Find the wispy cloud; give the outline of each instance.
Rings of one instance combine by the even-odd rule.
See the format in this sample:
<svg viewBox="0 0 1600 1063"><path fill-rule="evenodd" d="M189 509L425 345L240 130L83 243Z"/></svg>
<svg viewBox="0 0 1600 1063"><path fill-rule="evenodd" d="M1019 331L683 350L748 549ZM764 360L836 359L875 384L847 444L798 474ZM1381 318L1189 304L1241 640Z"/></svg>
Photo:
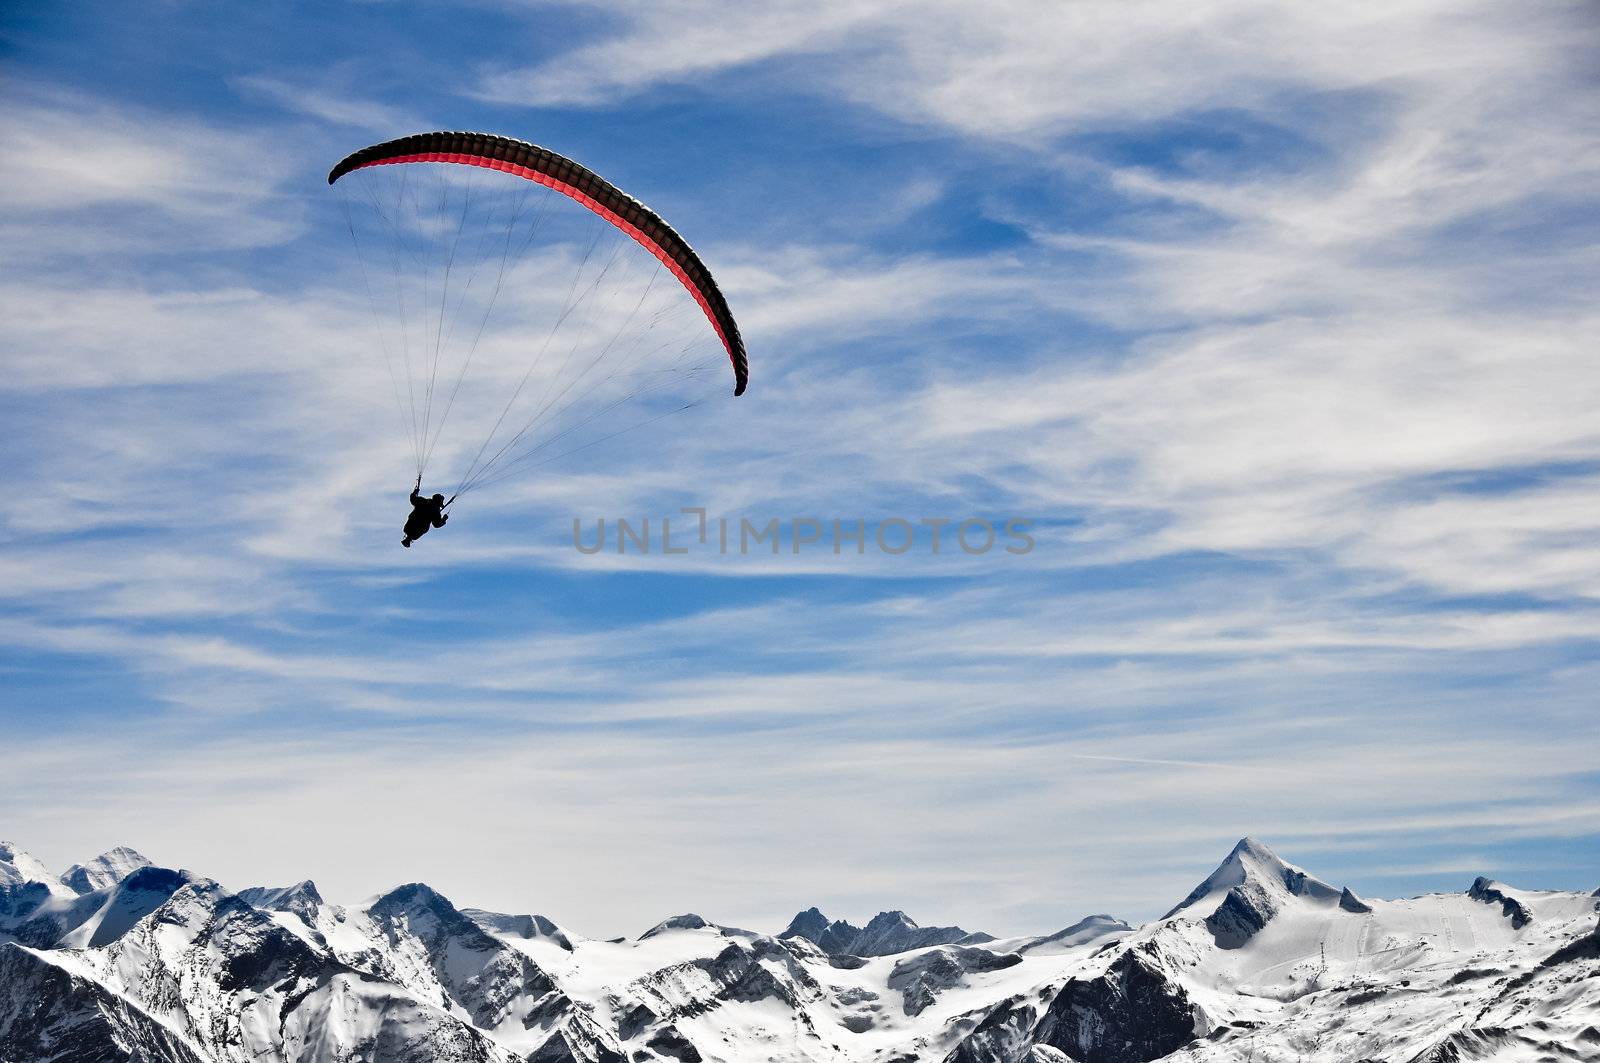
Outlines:
<svg viewBox="0 0 1600 1063"><path fill-rule="evenodd" d="M287 160L258 136L221 129L195 119L25 83L16 86L0 123L0 132L9 146L0 167L0 233L14 271L19 262L140 251L185 255L204 250L245 248L283 242L303 227L301 212L279 187L288 174Z"/></svg>
<svg viewBox="0 0 1600 1063"><path fill-rule="evenodd" d="M1088 3L1066 8L1038 0L1018 0L981 7L956 2L778 4L749 9L708 2L643 8L611 0L593 0L588 6L608 16L617 32L531 67L492 70L481 83L484 94L505 102L541 106L596 104L730 70L759 74L761 66L780 63L785 78L906 119L937 122L974 136L1029 136L1081 126L1095 128L1223 108L1282 110L1286 95L1374 89L1427 92L1442 80L1471 81L1502 70L1532 71L1554 51L1576 60L1577 16L1554 11L1536 19L1514 18L1491 4L1458 5L1421 2L1379 9L1310 7L1265 0L1209 5Z"/></svg>
<svg viewBox="0 0 1600 1063"><path fill-rule="evenodd" d="M434 124L402 108L364 97L348 83L330 83L325 79L318 83L295 82L262 75L249 75L236 78L232 84L243 93L261 98L290 112L337 126L347 126L371 131L387 139L404 132L417 132L433 128Z"/></svg>

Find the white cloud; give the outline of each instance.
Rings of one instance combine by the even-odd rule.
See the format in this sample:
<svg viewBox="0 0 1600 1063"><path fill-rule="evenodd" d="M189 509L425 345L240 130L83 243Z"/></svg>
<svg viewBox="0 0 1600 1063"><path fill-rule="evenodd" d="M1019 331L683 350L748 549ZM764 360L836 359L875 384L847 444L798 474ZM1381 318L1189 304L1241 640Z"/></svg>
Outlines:
<svg viewBox="0 0 1600 1063"><path fill-rule="evenodd" d="M540 68L497 71L486 76L481 92L489 98L531 105L581 105L601 102L618 94L641 91L661 81L679 81L792 52L833 48L861 27L872 28L882 18L886 5L904 9L907 4L881 5L823 4L787 2L750 7L711 2L696 2L651 10L608 1L590 5L632 23L625 35L574 51Z"/></svg>
<svg viewBox="0 0 1600 1063"><path fill-rule="evenodd" d="M1526 68L1569 40L1574 27L1559 11L1532 18L1485 3L1464 6L1432 0L1403 4L1304 5L1271 0L1240 0L1199 6L1181 3L1128 4L1105 0L1064 5L1046 0L1018 0L976 5L955 0L788 3L752 7L715 2L643 6L612 0L591 0L588 6L607 14L619 28L614 35L530 68L497 69L486 77L481 90L496 100L533 105L595 104L643 92L659 84L697 81L719 71L783 62L783 75L822 92L842 93L871 108L979 136L1027 136L1079 126L1102 127L1216 108L1265 108L1283 93L1330 92L1378 87L1427 87L1456 74Z"/></svg>
<svg viewBox="0 0 1600 1063"><path fill-rule="evenodd" d="M435 128L435 124L402 108L364 98L353 92L348 85L324 81L320 83L297 83L262 75L250 75L234 79L233 85L244 93L265 99L291 112L334 125L355 127L378 133L384 139Z"/></svg>
<svg viewBox="0 0 1600 1063"><path fill-rule="evenodd" d="M0 135L9 146L0 165L0 237L14 272L20 261L50 260L66 256L147 251L189 254L205 249L250 247L283 242L301 229L300 214L280 190L293 165L280 143L259 131L227 131L190 119L23 84L14 90L0 119Z"/></svg>
<svg viewBox="0 0 1600 1063"><path fill-rule="evenodd" d="M70 770L101 780L94 792L52 792L52 802L9 801L25 811L7 828L58 866L114 842L133 842L154 857L216 876L232 887L313 876L329 896L350 901L422 875L461 904L537 911L591 934L634 933L685 907L726 922L775 931L793 911L816 902L832 914L859 917L901 906L924 922L958 922L1000 933L1040 931L1101 909L1136 918L1159 914L1204 875L1245 827L1272 840L1293 860L1298 850L1355 844L1354 858L1300 860L1331 879L1383 846L1470 834L1480 843L1580 836L1596 811L1564 783L1588 767L1580 749L1551 747L1533 760L1489 737L1460 737L1421 762L1370 742L1333 754L1309 744L1276 760L1285 773L1247 771L1254 758L1194 730L1161 737L965 743L862 737L845 744L809 728L733 736L572 735L554 731L482 741L396 728L385 739L256 738L249 742L209 741L175 755L168 736L128 737L116 755L76 750ZM0 795L19 799L67 767L59 752L29 742L14 749ZM1187 747L1222 766L1163 763ZM639 866L673 870L670 876L639 876ZM205 838L204 864L196 865L196 838Z"/></svg>

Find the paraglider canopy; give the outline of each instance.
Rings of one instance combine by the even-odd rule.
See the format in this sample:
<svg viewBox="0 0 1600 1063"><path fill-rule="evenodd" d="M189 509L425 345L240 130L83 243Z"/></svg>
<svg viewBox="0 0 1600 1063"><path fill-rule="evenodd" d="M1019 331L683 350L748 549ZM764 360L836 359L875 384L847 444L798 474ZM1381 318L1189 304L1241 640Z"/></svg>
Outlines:
<svg viewBox="0 0 1600 1063"><path fill-rule="evenodd" d="M361 270L350 278L366 289L403 429L409 434L419 483L438 445L465 468L445 507L471 489L594 447L699 406L732 365L735 397L747 390L748 364L741 332L717 283L697 253L662 217L585 166L537 144L491 134L443 131L412 135L363 148L340 161L327 175L341 199Z"/></svg>
<svg viewBox="0 0 1600 1063"><path fill-rule="evenodd" d="M528 142L490 134L445 131L413 135L364 148L342 159L327 175L330 186L354 170L380 165L416 163L444 163L477 166L515 174L568 196L627 233L671 271L696 300L722 341L735 372L735 396L745 393L748 377L748 363L743 341L723 295L705 265L685 240L655 212L585 167L560 154Z"/></svg>

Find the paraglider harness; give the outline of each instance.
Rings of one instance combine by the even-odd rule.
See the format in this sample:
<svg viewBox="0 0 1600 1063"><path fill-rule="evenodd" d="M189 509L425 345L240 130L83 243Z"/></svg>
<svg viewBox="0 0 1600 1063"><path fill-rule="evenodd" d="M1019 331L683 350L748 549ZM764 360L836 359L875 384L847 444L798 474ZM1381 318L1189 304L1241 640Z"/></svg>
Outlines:
<svg viewBox="0 0 1600 1063"><path fill-rule="evenodd" d="M420 497L421 477L420 473L410 497L413 508L404 526L405 537L402 541L402 546L409 548L412 542L424 535L431 528L443 527L448 520L448 515L445 511L458 495L452 495L449 500L444 500L442 494L436 494L425 500ZM425 509L424 502L428 503Z"/></svg>

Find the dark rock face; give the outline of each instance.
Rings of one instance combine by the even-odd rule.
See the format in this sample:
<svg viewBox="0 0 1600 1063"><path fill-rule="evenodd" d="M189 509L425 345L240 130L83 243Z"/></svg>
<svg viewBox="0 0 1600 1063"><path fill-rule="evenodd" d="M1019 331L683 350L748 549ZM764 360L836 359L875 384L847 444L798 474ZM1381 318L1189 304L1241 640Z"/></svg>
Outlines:
<svg viewBox="0 0 1600 1063"><path fill-rule="evenodd" d="M1038 1018L1038 1011L1018 998L1011 998L992 1009L971 1033L963 1039L946 1059L944 1063L1020 1063L1027 1058L1034 1043L1033 1031Z"/></svg>
<svg viewBox="0 0 1600 1063"><path fill-rule="evenodd" d="M830 955L851 955L850 947L862 933L861 929L845 921L829 921L815 906L796 915L788 927L780 934L780 938L805 938Z"/></svg>
<svg viewBox="0 0 1600 1063"><path fill-rule="evenodd" d="M1252 838L1246 837L1238 842L1215 871L1192 890L1179 904L1168 910L1162 918L1168 918L1206 897L1221 887L1239 885L1247 876L1243 865L1246 860L1254 860L1269 866L1278 862L1275 854Z"/></svg>
<svg viewBox="0 0 1600 1063"><path fill-rule="evenodd" d="M854 944L855 954L867 956L889 955L914 949L947 944L979 944L994 940L992 936L984 933L970 933L959 927L920 927L903 912L893 911L879 914L872 919Z"/></svg>
<svg viewBox="0 0 1600 1063"><path fill-rule="evenodd" d="M1478 1027L1455 1031L1434 1045L1413 1056L1407 1063L1465 1063L1465 1061L1489 1058L1499 1050L1518 1043L1521 1039L1512 1032L1498 1027Z"/></svg>
<svg viewBox="0 0 1600 1063"><path fill-rule="evenodd" d="M533 998L543 1014L562 1013L571 1003L529 957L499 942L436 891L420 883L400 887L376 901L366 912L393 944L410 935L423 945L436 978L454 1003L461 1007L478 1027L492 1029L504 1021L519 998Z"/></svg>
<svg viewBox="0 0 1600 1063"><path fill-rule="evenodd" d="M1600 920L1596 927L1587 935L1562 947L1541 962L1541 966L1546 968L1580 960L1589 960L1600 959Z"/></svg>
<svg viewBox="0 0 1600 1063"><path fill-rule="evenodd" d="M804 998L814 998L822 993L821 986L809 972L779 943L770 938L756 938L747 946L731 945L716 957L707 968L713 977L726 988L719 995L722 999L751 1001L772 998L780 999L791 1006L798 1006ZM764 959L777 964L781 973L776 974L760 961Z"/></svg>
<svg viewBox="0 0 1600 1063"><path fill-rule="evenodd" d="M38 907L50 899L50 888L41 882L22 882L17 885L0 885L0 929L10 937L34 948L49 948L62 934L75 927L94 912L92 907L76 905L59 913L38 914ZM76 914L79 908L85 909L82 914Z"/></svg>
<svg viewBox="0 0 1600 1063"><path fill-rule="evenodd" d="M1223 901L1204 922L1219 947L1225 949L1241 948L1278 913L1282 900L1256 878L1247 876L1243 882L1229 889ZM1346 888L1335 895L1331 888L1294 868L1285 867L1281 869L1282 885L1292 897L1308 897L1320 901L1330 900L1337 896L1340 909L1354 914L1369 913L1372 909Z"/></svg>
<svg viewBox="0 0 1600 1063"><path fill-rule="evenodd" d="M213 920L206 930L206 937L215 943L218 956L216 983L226 994L247 991L258 993L277 983L300 978L320 982L332 973L332 966L303 941L236 897L224 896L217 901Z"/></svg>
<svg viewBox="0 0 1600 1063"><path fill-rule="evenodd" d="M49 886L40 882L23 882L0 886L0 922L23 917L34 910L40 904L51 896Z"/></svg>
<svg viewBox="0 0 1600 1063"><path fill-rule="evenodd" d="M139 959L138 980L112 989L56 966L48 957L13 947L0 948L0 984L11 990L0 998L0 1060L34 1060L67 1063L140 1060L149 1063L202 1063L230 1057L246 1039L251 1007L266 996L280 997L278 1033L291 1024L319 1027L329 1018L330 999L319 993L335 978L359 977L355 972L315 949L262 912L208 881L189 882L104 949L112 966L128 954ZM389 1063L484 1063L500 1057L486 1036L458 1019L396 990L371 1000L379 1020L356 1046L362 1057L382 1059ZM157 892L178 879L155 868L142 881L155 890L137 891L131 875L104 895ZM48 1001L46 1008L35 1007L35 999ZM5 1014L20 1003L23 1011Z"/></svg>
<svg viewBox="0 0 1600 1063"><path fill-rule="evenodd" d="M618 1046L583 1014L574 1014L567 1019L540 1047L527 1057L527 1063L630 1063Z"/></svg>
<svg viewBox="0 0 1600 1063"><path fill-rule="evenodd" d="M903 1013L914 1017L937 1001L938 994L962 984L967 974L1005 969L1022 962L1022 957L1011 954L997 954L981 949L950 947L936 949L896 963L888 979L889 988L900 992L903 999Z"/></svg>
<svg viewBox="0 0 1600 1063"><path fill-rule="evenodd" d="M648 1048L662 1056L678 1060L682 1063L701 1063L702 1056L692 1043L674 1027L668 1026L656 1032L646 1044Z"/></svg>
<svg viewBox="0 0 1600 1063"><path fill-rule="evenodd" d="M314 883L308 879L292 886L279 888L253 887L239 891L238 897L252 906L262 910L274 910L286 912L300 917L308 926L314 924L317 911L324 902Z"/></svg>
<svg viewBox="0 0 1600 1063"><path fill-rule="evenodd" d="M503 951L504 946L442 896L426 885L414 883L399 888L381 897L367 909L367 914L380 929L384 930L392 943L407 935L417 938L436 962L452 947L486 956Z"/></svg>
<svg viewBox="0 0 1600 1063"><path fill-rule="evenodd" d="M780 978L758 961L756 953L737 945L730 945L708 964L703 961L699 963L721 988L716 997L722 1001L753 1002L768 999L776 999L791 1007L796 1007L800 1002L790 983ZM796 968L788 972L792 975L803 973Z"/></svg>
<svg viewBox="0 0 1600 1063"><path fill-rule="evenodd" d="M781 938L801 937L816 943L828 930L829 922L820 910L814 906L796 914L785 930L778 935Z"/></svg>
<svg viewBox="0 0 1600 1063"><path fill-rule="evenodd" d="M1346 886L1341 892L1339 900L1339 907L1345 911L1357 914L1367 914L1373 911L1372 907L1361 900Z"/></svg>
<svg viewBox="0 0 1600 1063"><path fill-rule="evenodd" d="M411 883L399 887L378 898L367 909L368 915L381 924L404 918L414 925L419 915L431 916L440 933L456 934L489 947L495 944L489 935L464 915L447 899L427 885L420 883Z"/></svg>
<svg viewBox="0 0 1600 1063"><path fill-rule="evenodd" d="M599 1027L585 1011L573 1010L564 1017L543 1044L527 1057L527 1063L628 1063L621 1046L613 1037Z"/></svg>
<svg viewBox="0 0 1600 1063"><path fill-rule="evenodd" d="M61 882L75 892L80 894L90 892L97 888L92 879L89 870L79 865L75 865L62 874Z"/></svg>
<svg viewBox="0 0 1600 1063"><path fill-rule="evenodd" d="M505 1058L485 1036L462 1023L442 1014L430 1016L425 1027L419 1016L423 1006L405 997L395 997L383 1012L382 1021L374 1033L360 1041L352 1058L378 1060L389 1063L490 1063Z"/></svg>
<svg viewBox="0 0 1600 1063"><path fill-rule="evenodd" d="M1468 896L1475 900L1490 904L1501 904L1502 914L1511 921L1513 929L1521 929L1532 922L1532 914L1521 902L1507 895L1496 887L1492 881L1480 876L1474 882L1468 891Z"/></svg>
<svg viewBox="0 0 1600 1063"><path fill-rule="evenodd" d="M1167 912L1163 918L1168 918L1222 890L1245 891L1234 903L1234 911L1223 917L1222 927L1227 934L1236 934L1258 918L1262 924L1276 914L1277 906L1274 899L1280 887L1291 897L1304 897L1318 901L1335 901L1340 895L1340 891L1281 860L1271 849L1255 839L1247 837L1236 844L1226 859L1179 904Z"/></svg>
<svg viewBox="0 0 1600 1063"><path fill-rule="evenodd" d="M1094 979L1069 981L1056 996L1035 1031L1035 1043L1055 1048L1081 1063L1147 1063L1172 1053L1196 1037L1196 1011L1182 987L1162 970L1150 951L1141 946L1123 953L1104 974Z"/></svg>
<svg viewBox="0 0 1600 1063"><path fill-rule="evenodd" d="M0 983L10 991L0 997L0 1060L61 1060L76 1063L126 1063L131 1059L146 1059L163 1063L206 1063L177 1034L129 1001L13 945L0 945Z"/></svg>
<svg viewBox="0 0 1600 1063"><path fill-rule="evenodd" d="M572 1040L566 1032L559 1032L548 1040L537 1050L528 1057L528 1063L630 1063L624 1055L603 1044Z"/></svg>
<svg viewBox="0 0 1600 1063"><path fill-rule="evenodd" d="M1206 927L1212 934L1219 948L1236 949L1247 943L1253 935L1261 930L1277 911L1265 892L1254 884L1249 882L1230 890L1216 910L1204 920Z"/></svg>
<svg viewBox="0 0 1600 1063"><path fill-rule="evenodd" d="M622 999L631 1002L618 1016L616 1034L619 1041L630 1041L648 1034L645 1046L660 1056L686 1063L698 1063L702 1056L675 1023L730 1005L772 1001L792 1012L798 1025L807 1030L813 1029L805 1006L823 997L825 990L786 943L758 935L729 942L716 956L691 960L658 970L629 983ZM578 1037L568 1035L565 1041L581 1061L589 1062ZM535 1055L532 1063L566 1063L567 1055ZM620 1049L621 1045L591 1030L591 1040ZM657 1058L642 1050L634 1051L636 1063ZM704 991L707 979L711 984L710 992Z"/></svg>
<svg viewBox="0 0 1600 1063"><path fill-rule="evenodd" d="M933 946L951 944L972 945L994 940L991 935L968 932L959 927L921 927L901 911L880 912L862 929L844 921L829 922L817 908L813 907L796 915L779 938L805 938L830 955L883 956Z"/></svg>
<svg viewBox="0 0 1600 1063"><path fill-rule="evenodd" d="M119 886L125 890L155 892L164 892L169 895L194 879L187 871L151 866L145 866L136 870L120 881Z"/></svg>

